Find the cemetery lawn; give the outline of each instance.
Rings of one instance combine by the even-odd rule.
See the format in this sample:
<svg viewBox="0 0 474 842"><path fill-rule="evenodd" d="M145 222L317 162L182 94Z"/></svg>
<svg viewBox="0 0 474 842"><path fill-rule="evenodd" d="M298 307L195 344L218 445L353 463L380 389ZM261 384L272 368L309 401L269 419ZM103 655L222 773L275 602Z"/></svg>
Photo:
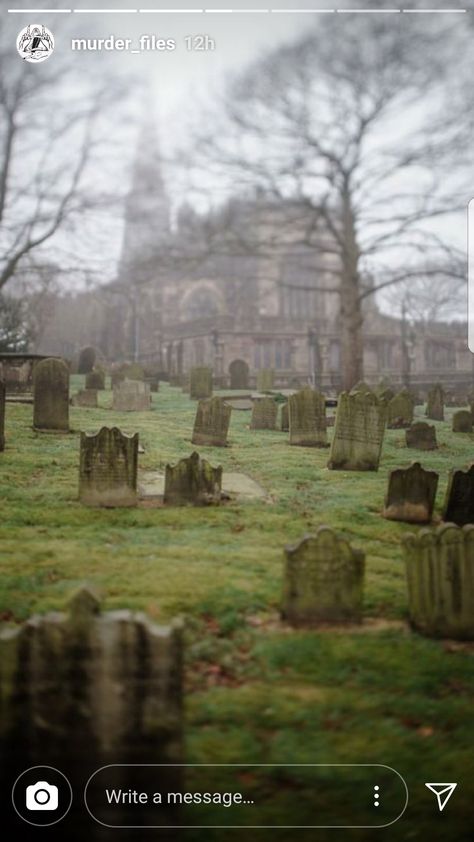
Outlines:
<svg viewBox="0 0 474 842"><path fill-rule="evenodd" d="M61 609L78 586L88 581L102 593L105 609L125 607L144 611L159 624L179 615L184 618L186 643L186 760L196 763L386 763L404 775L412 797L405 817L390 829L390 839L426 840L434 817L434 796L423 787L426 780L457 781L448 836L436 835L436 840L469 840L472 803L467 784L474 779L473 731L474 645L425 639L409 631L401 537L417 527L386 521L380 515L389 470L417 460L440 473L435 516L439 519L450 467L466 467L473 459L474 435L451 433L451 409L446 410L446 422L435 422L440 449L426 453L405 449L405 431L387 430L379 473L327 471L328 450L290 447L287 433L249 430L250 412L233 411L227 448L198 448L202 456L230 471L248 474L266 490L268 500L235 500L216 508L164 508L147 504L135 509L88 509L77 502L79 433L116 425L129 434L138 430L145 453L139 456L139 472L164 471L165 464L192 453L190 440L196 404L180 391L162 384L149 413L115 413L110 410L111 391L99 392L100 410L70 408L71 434L59 435L33 432L31 404L6 404L6 451L0 455L0 616L3 623L18 623L34 613ZM365 620L361 627L295 631L280 623L278 614L283 570L283 548L325 523L366 552ZM83 385L83 377L73 376L72 393ZM364 831L351 831L351 839L365 839ZM335 839L321 832L316 839Z"/></svg>

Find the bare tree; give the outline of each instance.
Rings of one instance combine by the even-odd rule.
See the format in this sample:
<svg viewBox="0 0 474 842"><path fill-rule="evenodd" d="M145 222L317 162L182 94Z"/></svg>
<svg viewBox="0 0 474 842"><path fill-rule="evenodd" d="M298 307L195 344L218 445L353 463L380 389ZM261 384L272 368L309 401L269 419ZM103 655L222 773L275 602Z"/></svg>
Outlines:
<svg viewBox="0 0 474 842"><path fill-rule="evenodd" d="M316 30L299 42L270 54L228 85L219 125L213 124L211 132L201 133L193 148L199 173L206 162L205 180L201 178L201 188L215 175L222 184L258 187L276 203L289 201L306 221L300 228L301 244L332 258L332 264L324 263L324 279L332 272L333 284L316 279L317 288L339 295L343 385L348 389L363 376L363 328L365 300L377 292L418 276L421 268L426 277L454 265L454 274L458 277L460 256L443 233L441 222L466 205L465 187L455 176L465 169L472 118L466 105L467 85L458 83L469 67L469 40L463 32L444 23L418 25L410 15L393 17L338 15L320 21ZM455 72L449 69L454 52L457 58ZM268 240L259 244L267 249L272 245Z"/></svg>

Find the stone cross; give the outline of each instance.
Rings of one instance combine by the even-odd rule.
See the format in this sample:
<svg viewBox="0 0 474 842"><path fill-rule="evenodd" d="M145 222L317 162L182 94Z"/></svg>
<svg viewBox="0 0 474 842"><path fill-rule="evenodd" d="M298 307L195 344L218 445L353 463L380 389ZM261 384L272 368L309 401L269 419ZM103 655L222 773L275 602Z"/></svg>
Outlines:
<svg viewBox="0 0 474 842"><path fill-rule="evenodd" d="M253 403L251 420L250 425L250 429L255 430L272 430L276 429L278 406L274 399L270 397L255 399Z"/></svg>
<svg viewBox="0 0 474 842"><path fill-rule="evenodd" d="M117 427L111 428L104 427L96 434L81 433L80 448L79 498L82 503L89 506L112 507L129 507L137 505L138 432L131 436L124 435Z"/></svg>
<svg viewBox="0 0 474 842"><path fill-rule="evenodd" d="M380 401L372 391L356 391L350 393L344 392L339 395L334 432L328 467L334 469L363 471L364 470L378 470L384 435L386 416L386 405L384 401Z"/></svg>
<svg viewBox="0 0 474 842"><path fill-rule="evenodd" d="M190 376L190 398L200 400L210 398L212 395L213 388L212 377L212 370L207 367L196 367L191 369Z"/></svg>
<svg viewBox="0 0 474 842"><path fill-rule="evenodd" d="M405 435L407 448L411 448L425 451L437 449L436 429L434 425L430 425L425 422L416 422L407 430Z"/></svg>
<svg viewBox="0 0 474 842"><path fill-rule="evenodd" d="M42 431L69 432L69 370L67 365L62 359L48 358L36 364L34 371L34 398L33 425L34 429Z"/></svg>
<svg viewBox="0 0 474 842"><path fill-rule="evenodd" d="M410 621L415 629L431 637L443 637L464 640L474 640L474 527L469 525L462 528L451 524L445 524L434 530L422 529L416 534L405 535L403 539L407 577Z"/></svg>
<svg viewBox="0 0 474 842"><path fill-rule="evenodd" d="M414 462L411 466L405 469L397 469L390 471L389 476L387 493L385 499L383 515L387 519L412 523L426 523L431 522L439 476L436 472L424 470L419 462Z"/></svg>
<svg viewBox="0 0 474 842"><path fill-rule="evenodd" d="M365 557L363 552L352 548L346 540L339 538L329 527L320 527L314 535L307 535L297 545L284 549L286 558L282 617L294 626L315 626L321 623L336 623L361 622L364 579Z"/></svg>
<svg viewBox="0 0 474 842"><path fill-rule="evenodd" d="M443 520L449 522L462 526L469 524L474 524L474 465L471 465L469 469L465 471L461 470L452 470L449 476L443 510Z"/></svg>
<svg viewBox="0 0 474 842"><path fill-rule="evenodd" d="M225 447L227 444L227 438L231 415L232 408L219 397L214 397L208 400L201 400L198 405L194 425L192 440L193 444L204 446L210 446Z"/></svg>
<svg viewBox="0 0 474 842"><path fill-rule="evenodd" d="M307 386L295 394L290 396L288 400L289 414L289 444L310 447L327 447L325 396Z"/></svg>
<svg viewBox="0 0 474 842"><path fill-rule="evenodd" d="M190 457L182 459L174 466L167 464L165 471L165 479L164 502L175 506L191 504L198 505L219 504L221 499L222 479L222 466L212 467L209 462L201 458L197 452L193 452Z"/></svg>

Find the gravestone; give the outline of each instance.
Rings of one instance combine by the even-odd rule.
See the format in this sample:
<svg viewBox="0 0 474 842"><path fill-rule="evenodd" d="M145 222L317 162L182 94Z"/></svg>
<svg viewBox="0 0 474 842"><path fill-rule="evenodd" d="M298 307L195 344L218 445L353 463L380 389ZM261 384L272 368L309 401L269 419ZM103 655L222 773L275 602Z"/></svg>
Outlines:
<svg viewBox="0 0 474 842"><path fill-rule="evenodd" d="M200 505L219 504L221 499L222 479L222 466L212 467L209 462L200 458L198 452L193 452L191 456L181 460L174 466L167 464L165 471L165 479L164 502L176 506L189 504Z"/></svg>
<svg viewBox="0 0 474 842"><path fill-rule="evenodd" d="M85 379L85 386L86 390L105 390L105 371L101 368L94 368L91 372L87 373Z"/></svg>
<svg viewBox="0 0 474 842"><path fill-rule="evenodd" d="M282 617L294 626L314 626L320 623L334 623L361 622L365 560L364 552L358 550L354 550L346 540L339 538L329 527L320 527L315 534L306 536L295 546L285 548L285 572Z"/></svg>
<svg viewBox="0 0 474 842"><path fill-rule="evenodd" d="M52 358L47 358L36 365L34 372L34 396L33 427L37 430L44 431L67 432L69 428L69 370L67 365L63 360Z"/></svg>
<svg viewBox="0 0 474 842"><path fill-rule="evenodd" d="M137 505L138 432L131 436L124 435L117 427L111 428L104 427L96 434L81 433L80 444L79 498L82 503L89 506L112 507L129 507Z"/></svg>
<svg viewBox="0 0 474 842"><path fill-rule="evenodd" d="M288 403L284 403L281 408L281 431L285 432L289 432L289 412Z"/></svg>
<svg viewBox="0 0 474 842"><path fill-rule="evenodd" d="M82 349L79 353L78 365L77 370L79 374L86 374L92 370L95 364L96 360L96 351L93 347L89 346Z"/></svg>
<svg viewBox="0 0 474 842"><path fill-rule="evenodd" d="M289 444L311 447L327 447L325 396L308 386L295 394L290 396L288 400L289 416Z"/></svg>
<svg viewBox="0 0 474 842"><path fill-rule="evenodd" d="M138 380L130 380L126 379L118 383L113 390L113 410L122 412L135 411L147 411L151 409L150 385Z"/></svg>
<svg viewBox="0 0 474 842"><path fill-rule="evenodd" d="M250 424L250 429L255 430L275 430L278 410L278 404L270 397L258 398L253 401L252 414Z"/></svg>
<svg viewBox="0 0 474 842"><path fill-rule="evenodd" d="M434 530L422 529L416 535L410 534L403 537L407 578L410 621L415 629L431 637L444 637L465 640L474 640L474 526L459 527L452 524L445 524Z"/></svg>
<svg viewBox="0 0 474 842"><path fill-rule="evenodd" d="M444 421L444 391L440 384L436 384L428 393L426 415L431 420Z"/></svg>
<svg viewBox="0 0 474 842"><path fill-rule="evenodd" d="M443 509L442 520L461 526L468 524L474 524L474 465L471 465L468 470L451 470L449 476Z"/></svg>
<svg viewBox="0 0 474 842"><path fill-rule="evenodd" d="M231 415L232 408L219 397L214 397L208 400L201 400L198 405L194 425L192 439L192 443L198 445L224 447L227 445L227 438Z"/></svg>
<svg viewBox="0 0 474 842"><path fill-rule="evenodd" d="M145 373L143 367L138 363L126 363L121 366L121 372L124 378L122 379L143 381L145 377Z"/></svg>
<svg viewBox="0 0 474 842"><path fill-rule="evenodd" d="M93 813L104 822L116 826L130 824L130 807L117 805L102 809L105 785L146 792L147 771L140 764L173 764L153 767L153 787L158 791L180 791L182 786L183 740L183 678L182 631L180 623L158 626L140 612L123 609L101 613L99 600L89 589L83 588L70 599L67 611L32 617L24 623L0 632L0 693L2 700L2 715L0 723L0 747L2 758L2 784L9 780L9 790L19 772L35 766L50 766L65 771L74 794L66 830L55 835L47 828L44 838L98 841L104 839L104 827L91 821L80 796L92 772L112 767L94 777L87 786L87 802L98 806ZM165 827L159 837L171 841L177 834L165 825L183 824L179 809L164 803L159 808L161 821ZM140 805L136 824L156 825L156 806Z"/></svg>
<svg viewBox="0 0 474 842"><path fill-rule="evenodd" d="M244 360L236 359L231 362L229 366L230 384L230 389L234 390L245 390L249 388L249 366Z"/></svg>
<svg viewBox="0 0 474 842"><path fill-rule="evenodd" d="M452 431L459 433L472 433L473 425L473 421L470 410L459 410L453 414L452 421Z"/></svg>
<svg viewBox="0 0 474 842"><path fill-rule="evenodd" d="M257 371L257 391L262 392L271 391L274 387L274 369L261 369Z"/></svg>
<svg viewBox="0 0 474 842"><path fill-rule="evenodd" d="M387 428L392 429L410 427L413 422L414 412L414 402L411 394L407 389L403 389L388 402L387 413Z"/></svg>
<svg viewBox="0 0 474 842"><path fill-rule="evenodd" d="M98 408L98 398L96 389L84 389L79 391L72 397L71 401L73 406L81 407L86 408Z"/></svg>
<svg viewBox="0 0 474 842"><path fill-rule="evenodd" d="M378 470L384 434L387 410L385 402L378 399L374 393L370 392L357 391L352 393L342 392L339 396L333 438L328 466L330 469L353 470Z"/></svg>
<svg viewBox="0 0 474 842"><path fill-rule="evenodd" d="M424 470L419 462L414 462L411 466L405 469L396 469L389 472L388 487L385 499L383 515L387 519L411 523L429 523L432 518L439 476L436 472Z"/></svg>
<svg viewBox="0 0 474 842"><path fill-rule="evenodd" d="M374 394L374 390L364 381L358 381L352 388L350 391L351 395L353 393L360 392L364 393L368 392Z"/></svg>
<svg viewBox="0 0 474 842"><path fill-rule="evenodd" d="M5 447L5 415L6 393L6 389L4 381L0 379L0 452L4 451Z"/></svg>
<svg viewBox="0 0 474 842"><path fill-rule="evenodd" d="M212 375L212 370L207 367L196 367L191 369L190 376L190 398L200 400L210 398L212 395L213 386Z"/></svg>
<svg viewBox="0 0 474 842"><path fill-rule="evenodd" d="M405 435L407 448L411 448L425 451L437 449L436 429L434 425L430 425L425 422L416 422L407 430Z"/></svg>

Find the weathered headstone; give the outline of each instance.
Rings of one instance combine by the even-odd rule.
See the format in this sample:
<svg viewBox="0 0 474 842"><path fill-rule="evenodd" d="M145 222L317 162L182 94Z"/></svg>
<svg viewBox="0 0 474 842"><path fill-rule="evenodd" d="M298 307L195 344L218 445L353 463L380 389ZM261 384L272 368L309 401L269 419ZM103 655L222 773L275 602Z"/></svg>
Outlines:
<svg viewBox="0 0 474 842"><path fill-rule="evenodd" d="M437 449L436 429L434 425L430 425L425 422L417 422L405 431L406 443L407 448L412 448L425 451Z"/></svg>
<svg viewBox="0 0 474 842"><path fill-rule="evenodd" d="M208 400L201 400L198 405L194 425L192 439L192 443L197 445L223 447L227 446L227 438L231 415L232 408L219 397L214 397Z"/></svg>
<svg viewBox="0 0 474 842"><path fill-rule="evenodd" d="M461 528L452 524L445 524L434 530L422 529L415 535L407 535L403 538L407 576L410 622L415 629L431 637L445 637L463 640L474 640L474 527L469 525Z"/></svg>
<svg viewBox="0 0 474 842"><path fill-rule="evenodd" d="M461 526L469 524L474 524L474 465L471 465L469 469L465 471L461 470L452 470L449 476L443 509L442 520Z"/></svg>
<svg viewBox="0 0 474 842"><path fill-rule="evenodd" d="M452 421L452 431L459 433L472 433L473 427L473 421L470 410L459 410L453 414Z"/></svg>
<svg viewBox="0 0 474 842"><path fill-rule="evenodd" d="M387 413L387 428L392 429L410 427L413 422L414 412L414 402L411 394L407 389L403 389L388 402Z"/></svg>
<svg viewBox="0 0 474 842"><path fill-rule="evenodd" d="M98 398L96 389L84 389L79 391L72 397L71 401L73 406L81 407L86 408L98 408Z"/></svg>
<svg viewBox="0 0 474 842"><path fill-rule="evenodd" d="M373 392L356 391L352 393L343 392L339 395L334 432L328 465L329 469L354 470L378 470L384 434L386 418L386 405L384 401L380 401Z"/></svg>
<svg viewBox="0 0 474 842"><path fill-rule="evenodd" d="M80 446L79 500L85 505L107 507L129 507L137 505L138 432L131 436L124 435L117 427L111 428L104 427L96 434L81 433Z"/></svg>
<svg viewBox="0 0 474 842"><path fill-rule="evenodd" d="M289 416L289 441L291 445L295 445L311 447L327 447L326 416L325 397L308 386L288 398Z"/></svg>
<svg viewBox="0 0 474 842"><path fill-rule="evenodd" d="M183 735L182 698L183 694L182 631L179 623L158 627L142 613L123 609L101 613L99 599L84 587L70 601L67 612L34 616L22 624L0 632L0 693L2 700L2 714L0 722L0 748L2 759L2 785L9 781L9 789L20 771L36 766L51 766L65 771L75 794L82 791L92 772L97 772L87 786L87 801L98 819L115 827L130 824L130 807L118 804L105 807L104 786L146 791L146 772L140 764L171 764L153 768L153 786L158 791L180 791L182 783ZM74 842L103 839L104 828L91 821L81 798L73 798L66 837ZM166 825L182 824L179 808L167 804L164 798L159 821L165 825L159 837L167 840L176 839L176 831L167 830ZM156 824L156 806L141 804L137 823L143 826Z"/></svg>
<svg viewBox="0 0 474 842"><path fill-rule="evenodd" d="M289 432L289 412L288 403L284 403L286 404L282 404L281 411L281 431L285 432Z"/></svg>
<svg viewBox="0 0 474 842"><path fill-rule="evenodd" d="M146 411L151 409L151 403L150 388L148 384L138 380L130 380L126 379L116 385L113 390L113 409L116 411L126 412L131 411Z"/></svg>
<svg viewBox="0 0 474 842"><path fill-rule="evenodd" d="M374 390L364 381L358 381L352 388L350 391L351 394L357 392L367 393L366 392L374 393Z"/></svg>
<svg viewBox="0 0 474 842"><path fill-rule="evenodd" d="M426 415L431 420L444 421L444 392L442 387L440 384L436 384L428 393Z"/></svg>
<svg viewBox="0 0 474 842"><path fill-rule="evenodd" d="M121 366L121 372L124 379L132 380L136 380L143 381L145 377L145 373L143 367L138 363L126 363Z"/></svg>
<svg viewBox="0 0 474 842"><path fill-rule="evenodd" d="M230 382L230 389L234 390L235 389L244 390L249 388L249 366L244 360L236 359L231 362L229 366Z"/></svg>
<svg viewBox="0 0 474 842"><path fill-rule="evenodd" d="M334 623L357 622L361 621L364 579L365 556L362 551L354 550L346 540L339 538L329 527L320 527L315 534L306 536L295 546L285 548L286 559L282 617L295 626L314 626L320 623Z"/></svg>
<svg viewBox="0 0 474 842"><path fill-rule="evenodd" d="M222 466L212 467L209 462L200 458L198 452L193 452L191 456L181 460L174 466L167 464L165 471L165 479L164 502L173 505L185 505L189 504L200 505L219 504L221 499L222 479Z"/></svg>
<svg viewBox="0 0 474 842"><path fill-rule="evenodd" d="M52 358L47 358L36 365L34 372L34 397L33 425L36 430L64 432L69 431L69 370L67 365L63 360Z"/></svg>
<svg viewBox="0 0 474 842"><path fill-rule="evenodd" d="M213 382L212 384L212 370L207 367L196 367L191 369L190 376L190 398L200 400L210 398L212 395Z"/></svg>
<svg viewBox="0 0 474 842"><path fill-rule="evenodd" d="M4 381L0 379L0 453L5 449L5 415L6 393L6 389Z"/></svg>
<svg viewBox="0 0 474 842"><path fill-rule="evenodd" d="M95 364L96 360L96 351L93 347L89 346L84 348L79 352L79 356L77 370L79 374L86 374L92 370Z"/></svg>
<svg viewBox="0 0 474 842"><path fill-rule="evenodd" d="M278 409L278 404L270 397L258 398L253 401L252 414L250 424L250 429L257 430L272 430L276 429L276 425Z"/></svg>
<svg viewBox="0 0 474 842"><path fill-rule="evenodd" d="M101 368L94 368L92 371L87 373L85 379L85 390L105 390L105 371Z"/></svg>
<svg viewBox="0 0 474 842"><path fill-rule="evenodd" d="M387 519L411 523L429 523L432 518L439 476L436 472L424 470L419 462L414 462L411 466L405 469L396 469L389 472L388 485L383 514Z"/></svg>
<svg viewBox="0 0 474 842"><path fill-rule="evenodd" d="M271 391L274 387L274 369L261 369L257 371L257 391L262 392Z"/></svg>

